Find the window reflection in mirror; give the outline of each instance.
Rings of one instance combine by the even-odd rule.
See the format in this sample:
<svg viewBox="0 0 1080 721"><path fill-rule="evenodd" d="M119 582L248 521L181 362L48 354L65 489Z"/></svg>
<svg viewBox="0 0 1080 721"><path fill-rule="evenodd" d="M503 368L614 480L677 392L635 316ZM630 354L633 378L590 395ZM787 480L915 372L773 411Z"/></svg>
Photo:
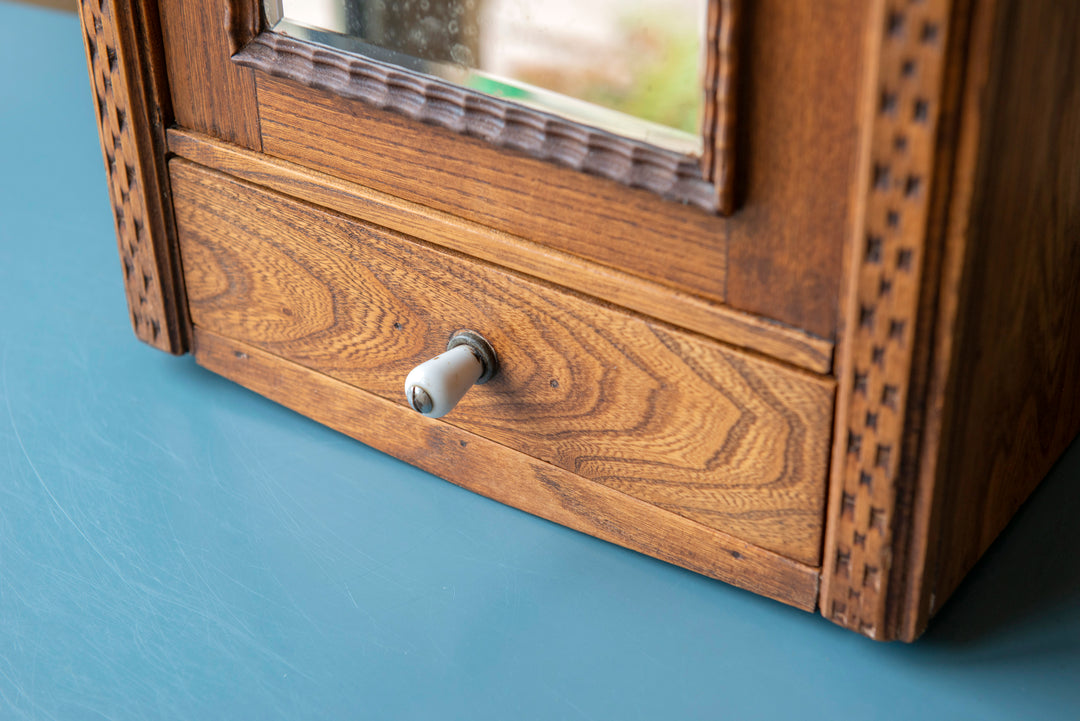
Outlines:
<svg viewBox="0 0 1080 721"><path fill-rule="evenodd" d="M274 31L358 53L619 134L688 154L700 154L702 146L700 120L704 95L702 73L704 26L707 0L265 0Z"/></svg>

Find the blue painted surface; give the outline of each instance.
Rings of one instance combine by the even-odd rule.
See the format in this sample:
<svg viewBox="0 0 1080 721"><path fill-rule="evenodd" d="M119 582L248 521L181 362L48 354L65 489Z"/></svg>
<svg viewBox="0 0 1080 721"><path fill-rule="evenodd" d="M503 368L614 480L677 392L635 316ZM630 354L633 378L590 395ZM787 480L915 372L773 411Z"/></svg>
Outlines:
<svg viewBox="0 0 1080 721"><path fill-rule="evenodd" d="M196 367L190 358L175 359L136 343L130 331L78 25L75 17L0 2L0 344L0 719L293 718L509 719L962 719L1079 718L1080 697L1080 443L1072 448L919 644L875 644L809 615L570 531L478 497L343 437Z"/></svg>

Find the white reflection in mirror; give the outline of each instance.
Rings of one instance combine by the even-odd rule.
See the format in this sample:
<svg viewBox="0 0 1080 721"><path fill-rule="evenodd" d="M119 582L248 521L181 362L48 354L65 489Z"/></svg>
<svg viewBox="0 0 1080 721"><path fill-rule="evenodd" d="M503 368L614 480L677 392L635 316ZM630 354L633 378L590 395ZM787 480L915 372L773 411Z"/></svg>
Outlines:
<svg viewBox="0 0 1080 721"><path fill-rule="evenodd" d="M551 112L616 133L693 155L701 153L700 120L704 98L702 77L704 26L707 0L267 0L269 18L282 17L273 30L346 49L437 76L476 90Z"/></svg>

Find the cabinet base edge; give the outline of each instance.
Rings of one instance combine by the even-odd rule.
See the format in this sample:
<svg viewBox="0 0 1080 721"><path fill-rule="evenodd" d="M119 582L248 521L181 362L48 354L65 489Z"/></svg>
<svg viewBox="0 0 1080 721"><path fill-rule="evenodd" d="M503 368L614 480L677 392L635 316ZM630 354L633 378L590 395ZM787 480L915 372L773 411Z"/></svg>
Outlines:
<svg viewBox="0 0 1080 721"><path fill-rule="evenodd" d="M529 513L807 611L816 609L820 571L727 535L471 433L421 416L402 404L396 404L272 354L196 327L193 344L196 361L202 366L314 420L467 489Z"/></svg>

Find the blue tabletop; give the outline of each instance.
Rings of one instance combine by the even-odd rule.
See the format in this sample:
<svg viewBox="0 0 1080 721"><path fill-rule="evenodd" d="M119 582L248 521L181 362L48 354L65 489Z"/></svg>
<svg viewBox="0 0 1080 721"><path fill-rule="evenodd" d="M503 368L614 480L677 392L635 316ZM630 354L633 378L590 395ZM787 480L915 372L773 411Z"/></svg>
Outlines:
<svg viewBox="0 0 1080 721"><path fill-rule="evenodd" d="M1077 719L1080 715L1080 446L1075 444L923 637L914 645L874 643L799 611L568 530L481 498L335 433L197 367L190 358L173 358L137 343L129 326L79 27L75 16L0 2L0 496L0 719L297 718L458 719Z"/></svg>

